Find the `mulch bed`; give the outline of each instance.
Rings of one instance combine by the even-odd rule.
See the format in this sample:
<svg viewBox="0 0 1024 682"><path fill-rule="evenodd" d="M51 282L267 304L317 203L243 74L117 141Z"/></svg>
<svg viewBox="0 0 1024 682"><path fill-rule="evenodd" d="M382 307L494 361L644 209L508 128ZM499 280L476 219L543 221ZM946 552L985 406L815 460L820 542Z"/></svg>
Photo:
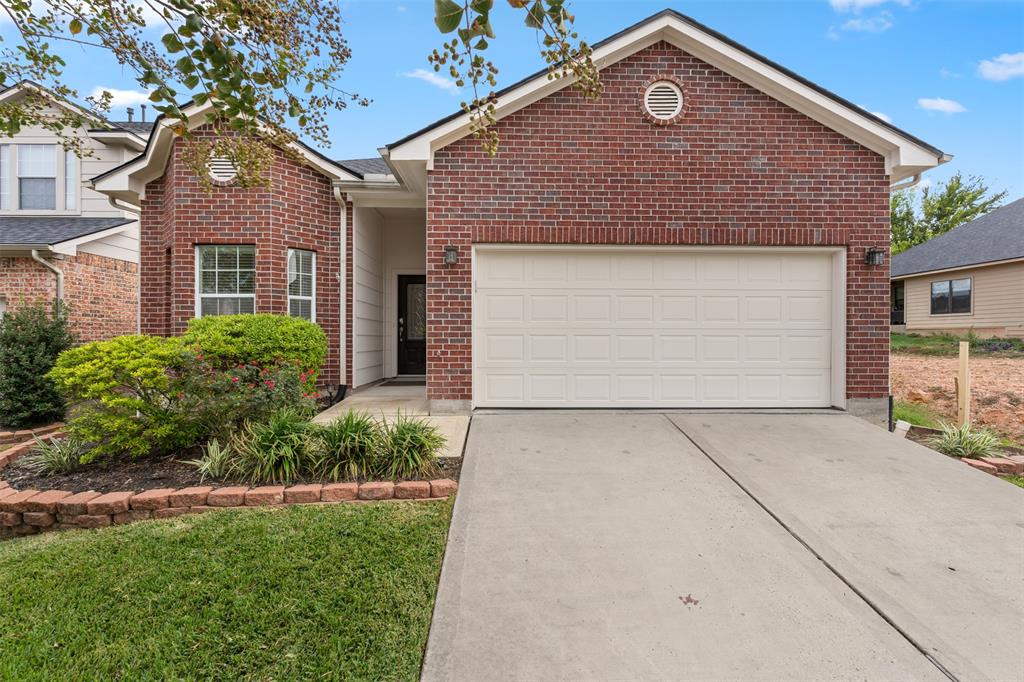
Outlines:
<svg viewBox="0 0 1024 682"><path fill-rule="evenodd" d="M11 487L23 490L29 489L109 492L129 490L137 492L148 489L169 488L183 488L202 485L250 484L246 481L207 479L202 480L194 466L185 462L199 457L199 452L172 457L154 457L134 460L126 459L93 464L73 472L54 475L40 475L28 470L16 460L0 471L0 479L7 481ZM449 478L458 482L462 463L462 458L440 458L440 474L417 479L406 480L429 480L439 478ZM311 479L299 479L293 483L325 483L330 482Z"/></svg>

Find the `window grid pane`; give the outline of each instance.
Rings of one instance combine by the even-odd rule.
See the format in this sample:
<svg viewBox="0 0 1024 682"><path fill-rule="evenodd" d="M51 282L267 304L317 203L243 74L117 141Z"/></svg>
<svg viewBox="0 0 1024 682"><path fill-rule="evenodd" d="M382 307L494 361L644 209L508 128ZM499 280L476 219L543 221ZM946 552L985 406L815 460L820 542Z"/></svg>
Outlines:
<svg viewBox="0 0 1024 682"><path fill-rule="evenodd" d="M46 178L56 178L56 145L34 144L18 145L18 177Z"/></svg>
<svg viewBox="0 0 1024 682"><path fill-rule="evenodd" d="M950 311L950 281L942 281L931 283L931 314L948 314Z"/></svg>
<svg viewBox="0 0 1024 682"><path fill-rule="evenodd" d="M74 152L70 150L65 150L65 166L64 170L65 198L64 210L77 210L77 190L78 176L76 172L76 156Z"/></svg>
<svg viewBox="0 0 1024 682"><path fill-rule="evenodd" d="M0 210L8 210L11 208L10 203L10 189L11 177L9 165L10 151L10 145L0 145Z"/></svg>
<svg viewBox="0 0 1024 682"><path fill-rule="evenodd" d="M228 245L226 246L198 246L198 258L199 270L197 283L199 291L199 316L255 313L255 247L250 245Z"/></svg>
<svg viewBox="0 0 1024 682"><path fill-rule="evenodd" d="M951 313L970 313L971 309L971 278L966 278L951 281Z"/></svg>
<svg viewBox="0 0 1024 682"><path fill-rule="evenodd" d="M296 249L288 249L288 287L289 315L315 321L315 252Z"/></svg>
<svg viewBox="0 0 1024 682"><path fill-rule="evenodd" d="M33 178L21 177L19 181L19 208L23 210L56 210L56 180L52 178Z"/></svg>

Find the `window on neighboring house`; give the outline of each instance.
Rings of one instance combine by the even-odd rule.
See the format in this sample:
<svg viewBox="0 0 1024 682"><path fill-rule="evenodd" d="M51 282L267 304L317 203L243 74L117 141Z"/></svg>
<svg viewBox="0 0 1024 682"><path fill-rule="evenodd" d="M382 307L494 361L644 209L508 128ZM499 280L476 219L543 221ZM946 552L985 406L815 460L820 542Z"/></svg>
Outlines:
<svg viewBox="0 0 1024 682"><path fill-rule="evenodd" d="M57 164L56 145L40 144L17 145L18 195L18 209L23 210L57 210Z"/></svg>
<svg viewBox="0 0 1024 682"><path fill-rule="evenodd" d="M251 245L205 245L196 247L197 261L197 273L196 278L197 298L196 313L197 317L255 312L255 247Z"/></svg>
<svg viewBox="0 0 1024 682"><path fill-rule="evenodd" d="M10 203L10 173L9 166L11 145L0 145L0 210L8 210L11 208Z"/></svg>
<svg viewBox="0 0 1024 682"><path fill-rule="evenodd" d="M931 315L971 313L972 285L971 277L959 279L931 282Z"/></svg>
<svg viewBox="0 0 1024 682"><path fill-rule="evenodd" d="M311 251L295 249L288 249L288 293L289 315L315 321L315 294L316 290L315 273L316 253Z"/></svg>
<svg viewBox="0 0 1024 682"><path fill-rule="evenodd" d="M65 150L64 155L64 182L65 202L64 209L69 211L77 209L77 198L78 176L76 170L77 156L73 150Z"/></svg>

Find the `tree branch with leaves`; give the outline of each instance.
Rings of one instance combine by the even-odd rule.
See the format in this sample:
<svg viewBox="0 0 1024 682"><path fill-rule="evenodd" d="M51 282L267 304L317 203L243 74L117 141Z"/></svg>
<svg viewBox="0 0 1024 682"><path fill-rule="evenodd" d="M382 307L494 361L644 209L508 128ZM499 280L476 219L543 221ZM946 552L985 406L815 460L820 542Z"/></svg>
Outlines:
<svg viewBox="0 0 1024 682"><path fill-rule="evenodd" d="M942 234L985 214L998 207L1007 195L1007 191L991 192L981 177L971 176L965 178L958 172L945 183L934 188L927 186L920 190L920 195L913 189L894 192L891 197L891 250L894 255Z"/></svg>

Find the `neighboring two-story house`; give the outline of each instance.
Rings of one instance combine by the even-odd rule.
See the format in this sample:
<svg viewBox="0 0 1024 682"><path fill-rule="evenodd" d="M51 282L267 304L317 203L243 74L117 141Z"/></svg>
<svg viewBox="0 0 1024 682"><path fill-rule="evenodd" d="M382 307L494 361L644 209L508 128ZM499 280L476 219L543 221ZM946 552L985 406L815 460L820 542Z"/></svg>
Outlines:
<svg viewBox="0 0 1024 682"><path fill-rule="evenodd" d="M0 316L30 302L62 300L68 307L72 328L82 342L138 331L138 219L90 187L88 180L135 157L145 146L152 124L138 121L114 122L101 120L27 81L0 92L0 104L29 96L48 98L56 116L62 106L77 111L87 123L78 131L89 154L78 155L64 149L57 135L43 128L25 128L13 137L0 137Z"/></svg>

